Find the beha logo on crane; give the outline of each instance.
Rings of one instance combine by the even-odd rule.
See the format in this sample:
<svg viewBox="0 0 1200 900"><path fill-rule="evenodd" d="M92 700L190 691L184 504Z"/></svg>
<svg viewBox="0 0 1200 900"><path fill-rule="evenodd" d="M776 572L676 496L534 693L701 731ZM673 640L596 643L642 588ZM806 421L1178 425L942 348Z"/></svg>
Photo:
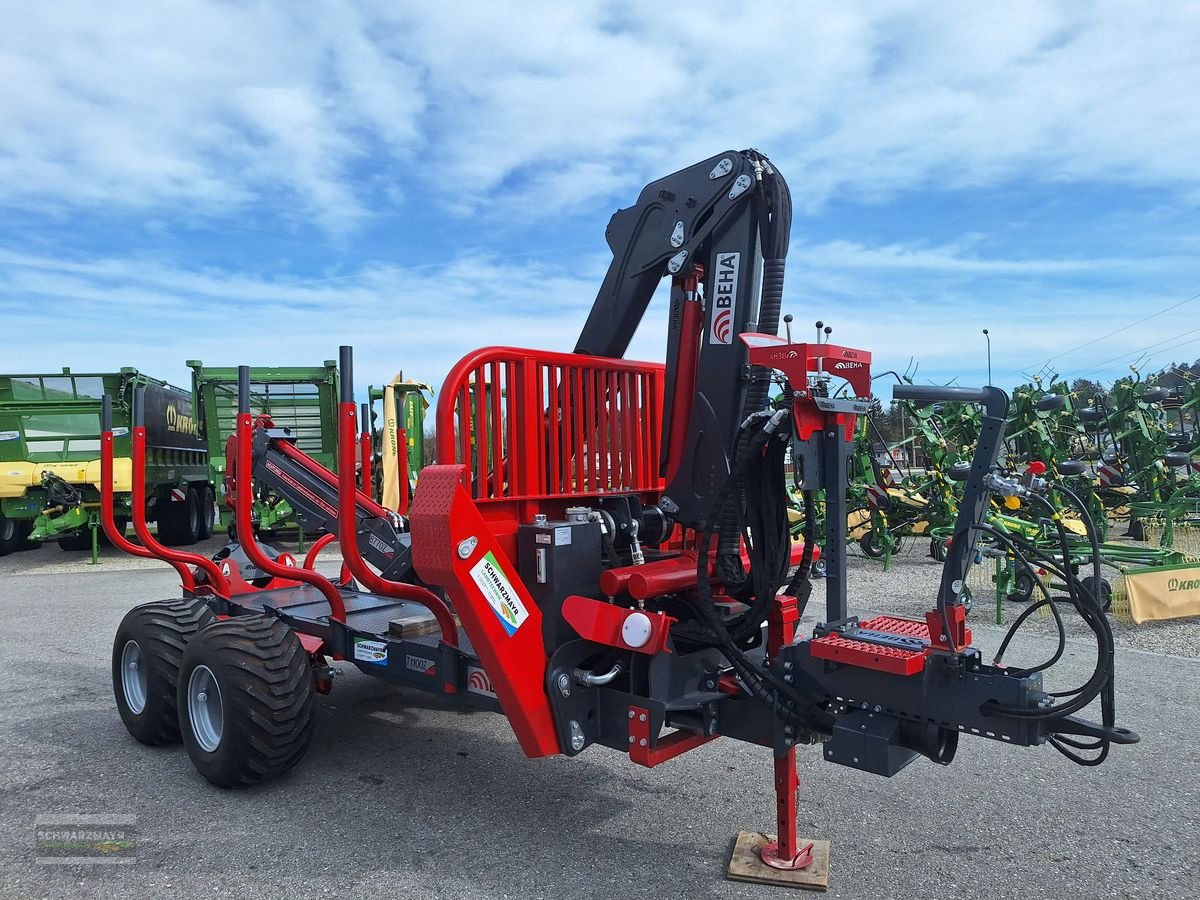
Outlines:
<svg viewBox="0 0 1200 900"><path fill-rule="evenodd" d="M740 252L717 254L717 270L714 288L713 313L711 321L710 344L727 345L732 344L737 296L738 276L740 265Z"/></svg>

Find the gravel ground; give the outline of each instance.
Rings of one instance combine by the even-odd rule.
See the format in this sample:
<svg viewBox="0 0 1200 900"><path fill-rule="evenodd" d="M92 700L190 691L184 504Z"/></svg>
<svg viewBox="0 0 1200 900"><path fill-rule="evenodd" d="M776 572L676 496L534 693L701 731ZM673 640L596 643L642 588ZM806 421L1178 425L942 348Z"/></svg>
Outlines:
<svg viewBox="0 0 1200 900"><path fill-rule="evenodd" d="M400 690L351 670L330 696L319 698L317 733L306 760L283 780L237 793L213 788L196 774L180 748L146 748L129 739L116 715L109 680L111 635L130 605L174 594L173 573L110 553L94 568L51 547L0 560L0 843L0 897L321 896L351 892L422 898L782 897L782 889L724 881L722 876L738 829L771 830L773 801L769 756L760 748L720 740L650 771L631 766L623 756L596 747L576 759L525 760L501 716L457 710L436 698ZM1117 697L1120 721L1144 737L1095 770L1072 766L1049 748L1018 749L979 739L965 739L953 765L943 768L921 761L890 780L824 764L813 747L800 751L802 830L833 841L830 897L1200 897L1200 718L1195 689L1200 663L1177 652L1148 652L1133 628L1119 632ZM34 863L32 822L44 813L126 814L138 817L138 859L130 866L53 868ZM851 604L860 611L923 612L936 585L938 566L914 555L898 558L886 577L877 562L852 560ZM1085 678L1092 659L1090 644L1072 639L1057 677L1065 685ZM1036 625L1013 649L1013 659L1043 657L1054 644ZM994 650L1003 632L975 615L976 645ZM1154 631L1187 630L1195 623L1175 622ZM818 591L805 622L813 621L822 604Z"/></svg>

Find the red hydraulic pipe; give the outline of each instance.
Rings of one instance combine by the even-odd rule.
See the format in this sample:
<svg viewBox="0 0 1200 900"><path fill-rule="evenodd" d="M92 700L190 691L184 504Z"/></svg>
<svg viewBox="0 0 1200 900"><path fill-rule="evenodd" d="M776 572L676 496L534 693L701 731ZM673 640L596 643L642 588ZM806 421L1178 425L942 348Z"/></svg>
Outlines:
<svg viewBox="0 0 1200 900"><path fill-rule="evenodd" d="M111 428L111 399L106 394L103 399L104 407L104 429L101 435L101 520L102 526L111 543L120 550L132 556L143 558L159 558L146 547L129 542L123 532L117 528L113 514L114 494L114 437ZM195 580L191 570L184 564L170 560L166 560L179 574L184 592L195 593ZM144 472L138 474L144 478Z"/></svg>
<svg viewBox="0 0 1200 900"><path fill-rule="evenodd" d="M665 477L668 484L672 481L683 459L685 442L688 431L687 425L694 396L700 340L703 326L703 312L698 293L702 270L697 266L691 274L680 280L684 298L682 306L675 382L671 408L668 412L670 426L666 456Z"/></svg>
<svg viewBox="0 0 1200 900"><path fill-rule="evenodd" d="M303 568L313 570L318 556L323 549L336 540L336 535L332 533L327 533L322 535L314 542L303 561Z"/></svg>
<svg viewBox="0 0 1200 900"><path fill-rule="evenodd" d="M601 574L600 583L601 590L608 596L615 596L627 591L633 599L644 600L670 593L677 593L695 588L697 581L697 557L691 551L686 551L678 556L647 562L641 565L620 567L606 570ZM790 552L790 565L799 565L803 552L804 542L793 542ZM814 546L813 562L820 558L820 549ZM710 560L709 567L710 577L716 563ZM748 566L749 559L743 553L743 563Z"/></svg>
<svg viewBox="0 0 1200 900"><path fill-rule="evenodd" d="M407 437L405 429L398 427L397 436L397 461L399 500L397 513L407 516L411 499L408 466Z"/></svg>
<svg viewBox="0 0 1200 900"><path fill-rule="evenodd" d="M356 527L356 497L354 471L354 452L356 428L356 411L354 402L341 402L339 406L338 435L339 461L338 470L339 484L338 499L339 541L345 563L357 581L368 591L423 605L433 613L440 627L442 642L457 647L458 643L457 625L448 607L437 595L425 588L384 579L367 566L358 549Z"/></svg>
<svg viewBox="0 0 1200 900"><path fill-rule="evenodd" d="M250 412L238 412L236 425L237 447L235 510L237 532L241 545L249 560L265 573L277 577L307 583L317 588L329 604L331 619L345 624L345 606L339 590L326 578L310 569L284 565L269 557L261 548L254 533L252 512L253 494L250 481L253 468L253 453L252 442L253 420ZM238 382L248 381L248 370L240 366ZM246 379L242 378L242 370L247 372ZM351 464L351 478L353 478L353 464ZM243 391L239 383L239 396Z"/></svg>
<svg viewBox="0 0 1200 900"><path fill-rule="evenodd" d="M146 430L142 424L131 428L132 481L131 486L131 516L135 531L143 546L153 555L174 564L195 565L204 571L213 590L221 596L228 597L230 589L228 580L214 562L203 555L176 550L163 545L150 533L145 515L146 499L145 474Z"/></svg>
<svg viewBox="0 0 1200 900"><path fill-rule="evenodd" d="M373 498L374 494L372 481L371 462L372 451L371 438L368 423L369 406L362 403L362 430L359 439L361 474L360 484L362 493Z"/></svg>

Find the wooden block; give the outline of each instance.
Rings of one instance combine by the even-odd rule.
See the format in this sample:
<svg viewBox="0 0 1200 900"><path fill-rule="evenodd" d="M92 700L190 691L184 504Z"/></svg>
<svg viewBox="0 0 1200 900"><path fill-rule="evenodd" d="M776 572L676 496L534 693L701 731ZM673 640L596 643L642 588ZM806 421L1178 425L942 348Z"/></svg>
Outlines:
<svg viewBox="0 0 1200 900"><path fill-rule="evenodd" d="M796 870L783 870L773 868L762 862L759 852L766 843L774 840L773 836L743 830L738 836L727 872L728 879L825 892L828 887L829 876L830 842L826 840L813 840L813 861L807 868ZM800 847L811 839L800 837Z"/></svg>
<svg viewBox="0 0 1200 900"><path fill-rule="evenodd" d="M415 604L411 604L401 614L389 621L388 633L392 636L408 639L440 631L440 627L434 615L425 607Z"/></svg>

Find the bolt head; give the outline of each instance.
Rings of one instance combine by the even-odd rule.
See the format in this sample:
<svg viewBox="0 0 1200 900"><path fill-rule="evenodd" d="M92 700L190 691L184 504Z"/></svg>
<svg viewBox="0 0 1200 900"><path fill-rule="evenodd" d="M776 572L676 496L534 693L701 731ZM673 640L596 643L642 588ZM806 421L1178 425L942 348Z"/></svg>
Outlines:
<svg viewBox="0 0 1200 900"><path fill-rule="evenodd" d="M644 737L638 741L639 746L644 747L648 746L647 745L647 741Z"/></svg>
<svg viewBox="0 0 1200 900"><path fill-rule="evenodd" d="M202 691L197 694L197 700L201 702L207 701L207 692Z"/></svg>
<svg viewBox="0 0 1200 900"><path fill-rule="evenodd" d="M643 714L639 715L639 721L644 722L648 721L647 720L647 715L643 713Z"/></svg>
<svg viewBox="0 0 1200 900"><path fill-rule="evenodd" d="M571 720L569 724L570 734L570 741L572 749L577 752L583 749L586 739L581 727L577 721Z"/></svg>
<svg viewBox="0 0 1200 900"><path fill-rule="evenodd" d="M571 693L571 680L568 674L564 673L560 673L557 677L556 681L558 689L563 697L569 697Z"/></svg>

